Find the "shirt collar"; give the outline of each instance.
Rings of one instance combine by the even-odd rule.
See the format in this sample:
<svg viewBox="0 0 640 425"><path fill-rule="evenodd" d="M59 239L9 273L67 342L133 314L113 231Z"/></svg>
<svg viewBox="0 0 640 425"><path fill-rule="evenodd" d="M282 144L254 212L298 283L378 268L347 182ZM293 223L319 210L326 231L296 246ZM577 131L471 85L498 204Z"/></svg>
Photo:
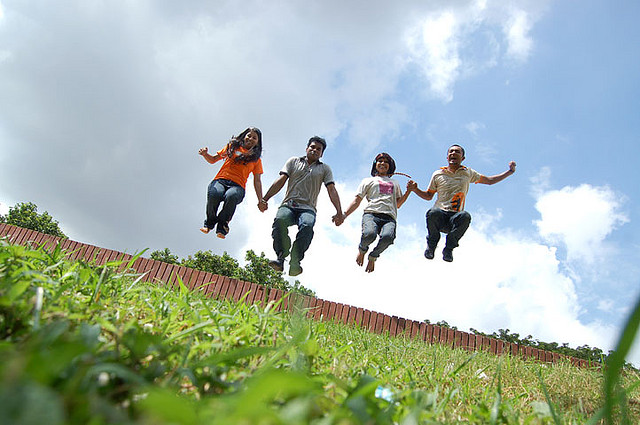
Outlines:
<svg viewBox="0 0 640 425"><path fill-rule="evenodd" d="M306 156L303 156L299 157L299 159L309 166L314 165L312 164L308 164ZM322 162L320 159L313 164L322 164Z"/></svg>

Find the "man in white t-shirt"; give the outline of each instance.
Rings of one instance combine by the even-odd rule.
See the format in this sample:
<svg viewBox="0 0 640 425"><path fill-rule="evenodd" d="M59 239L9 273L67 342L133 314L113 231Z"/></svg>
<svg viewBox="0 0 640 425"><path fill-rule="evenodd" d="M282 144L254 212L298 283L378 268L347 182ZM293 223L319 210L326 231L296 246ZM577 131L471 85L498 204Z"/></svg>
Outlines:
<svg viewBox="0 0 640 425"><path fill-rule="evenodd" d="M411 181L407 187L421 198L430 201L437 192L437 198L433 207L427 211L426 217L428 234L427 239L427 247L424 254L427 259L433 259L435 250L440 238L440 232L447 233L446 243L443 252L443 260L449 262L453 261L452 250L457 247L460 240L471 223L471 215L464 210L466 198L470 183L478 183L490 185L500 182L515 172L517 164L513 161L509 162L509 169L501 174L490 176L485 176L470 168L463 166L462 162L465 158L465 151L460 145L452 145L448 150L447 156L448 166L440 168L433 173L427 191L420 190L415 182Z"/></svg>

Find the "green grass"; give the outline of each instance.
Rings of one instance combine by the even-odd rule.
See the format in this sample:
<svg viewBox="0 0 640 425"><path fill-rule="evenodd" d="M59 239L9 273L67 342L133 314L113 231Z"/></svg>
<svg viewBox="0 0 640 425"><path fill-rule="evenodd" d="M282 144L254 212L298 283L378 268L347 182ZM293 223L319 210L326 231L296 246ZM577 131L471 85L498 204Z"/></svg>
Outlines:
<svg viewBox="0 0 640 425"><path fill-rule="evenodd" d="M63 252L12 246L0 240L0 423L27 424L402 424L458 423L481 424L531 424L638 423L640 418L638 374L621 372L625 356L637 329L639 306L629 323L614 360L605 371L577 368L566 362L547 365L508 356L497 357L483 352L473 353L412 340L368 333L360 328L335 323L310 321L302 314L277 312L273 304L250 305L208 299L182 286L173 289L145 281L122 264L113 263L103 266L65 261ZM385 388L385 398L375 395Z"/></svg>

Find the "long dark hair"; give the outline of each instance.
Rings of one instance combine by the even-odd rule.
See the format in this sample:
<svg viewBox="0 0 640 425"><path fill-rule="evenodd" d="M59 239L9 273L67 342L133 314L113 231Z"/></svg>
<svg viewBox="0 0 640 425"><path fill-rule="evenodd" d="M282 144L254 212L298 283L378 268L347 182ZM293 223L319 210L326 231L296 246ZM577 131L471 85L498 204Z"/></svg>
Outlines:
<svg viewBox="0 0 640 425"><path fill-rule="evenodd" d="M387 153L383 152L383 153L378 154L375 158L373 162L371 172L371 176L375 176L378 175L377 169L376 168L376 164L379 158L381 158L387 159L386 160L389 165L388 173L386 173L390 176L394 174L396 169L396 165L395 162L391 156Z"/></svg>
<svg viewBox="0 0 640 425"><path fill-rule="evenodd" d="M262 133L257 127L248 127L237 136L233 136L227 146L227 151L226 151L228 158L232 158L236 162L241 162L244 164L257 161L260 159L262 152ZM258 137L258 143L246 153L242 153L236 157L234 157L234 152L242 146L245 136L251 131L256 133Z"/></svg>

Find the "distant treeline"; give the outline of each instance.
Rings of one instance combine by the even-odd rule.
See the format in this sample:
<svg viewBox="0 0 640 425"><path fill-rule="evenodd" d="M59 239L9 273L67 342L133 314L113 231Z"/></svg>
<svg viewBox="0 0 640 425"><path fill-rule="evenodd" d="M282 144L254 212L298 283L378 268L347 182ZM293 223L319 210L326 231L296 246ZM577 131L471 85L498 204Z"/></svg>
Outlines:
<svg viewBox="0 0 640 425"><path fill-rule="evenodd" d="M614 353L612 349L605 355L602 349L585 345L575 348L570 347L568 343L559 344L555 342L550 343L538 340L529 335L523 338L517 333L513 333L508 329L500 329L496 332L489 334L480 331L470 327L470 332L479 335L501 340L510 343L514 343L523 346L528 346L542 350L554 352L576 358L586 360L592 363L601 364L606 364L608 358ZM441 327L457 330L457 327L451 325L445 321L440 321L435 324ZM639 370L631 364L625 361L625 369ZM432 323L428 320L424 320L425 323Z"/></svg>

